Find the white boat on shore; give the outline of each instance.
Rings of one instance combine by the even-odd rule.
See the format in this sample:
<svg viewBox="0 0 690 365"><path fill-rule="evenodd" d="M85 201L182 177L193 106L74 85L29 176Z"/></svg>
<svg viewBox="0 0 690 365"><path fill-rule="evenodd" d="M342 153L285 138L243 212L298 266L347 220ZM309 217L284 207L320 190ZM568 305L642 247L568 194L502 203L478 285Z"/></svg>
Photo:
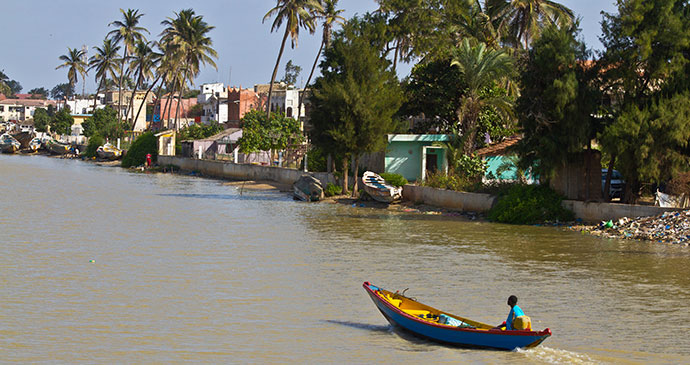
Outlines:
<svg viewBox="0 0 690 365"><path fill-rule="evenodd" d="M366 193L370 195L375 200L386 203L390 203L402 199L402 187L396 187L389 184L379 175L371 171L367 171L363 174L362 181Z"/></svg>
<svg viewBox="0 0 690 365"><path fill-rule="evenodd" d="M14 153L19 150L21 145L20 142L10 135L6 133L0 136L0 151L3 153Z"/></svg>
<svg viewBox="0 0 690 365"><path fill-rule="evenodd" d="M114 160L119 159L122 155L122 150L109 143L107 143L102 146L98 147L96 152L99 158L103 159Z"/></svg>

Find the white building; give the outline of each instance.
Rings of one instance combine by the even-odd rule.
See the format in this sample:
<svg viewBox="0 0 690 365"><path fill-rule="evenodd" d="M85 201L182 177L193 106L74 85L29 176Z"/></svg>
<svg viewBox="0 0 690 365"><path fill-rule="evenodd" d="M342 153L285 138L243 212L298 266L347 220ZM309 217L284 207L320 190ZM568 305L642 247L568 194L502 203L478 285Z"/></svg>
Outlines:
<svg viewBox="0 0 690 365"><path fill-rule="evenodd" d="M203 123L208 123L211 121L216 121L220 123L228 123L228 92L223 83L214 83L210 84L201 84L201 92L197 97L197 103L202 105L202 114L199 120Z"/></svg>
<svg viewBox="0 0 690 365"><path fill-rule="evenodd" d="M68 105L72 113L77 114L92 114L94 110L94 99L92 98L90 99L83 99L67 100L60 104L60 108L64 107L64 105ZM105 101L106 97L105 93L101 93L97 95L96 104L96 109L100 109L105 107Z"/></svg>
<svg viewBox="0 0 690 365"><path fill-rule="evenodd" d="M18 121L24 121L28 119L32 119L36 109L39 108L43 108L47 109L49 105L55 106L56 102L52 100L30 99L5 99L0 101L0 120L5 121L9 121L13 120Z"/></svg>
<svg viewBox="0 0 690 365"><path fill-rule="evenodd" d="M274 84L270 100L271 110L275 112L282 112L286 117L290 117L301 121L306 115L306 108L304 103L299 114L297 111L300 95L304 89L298 89L291 85L287 85L283 82ZM260 84L254 86L254 91L260 95L267 95L269 84Z"/></svg>

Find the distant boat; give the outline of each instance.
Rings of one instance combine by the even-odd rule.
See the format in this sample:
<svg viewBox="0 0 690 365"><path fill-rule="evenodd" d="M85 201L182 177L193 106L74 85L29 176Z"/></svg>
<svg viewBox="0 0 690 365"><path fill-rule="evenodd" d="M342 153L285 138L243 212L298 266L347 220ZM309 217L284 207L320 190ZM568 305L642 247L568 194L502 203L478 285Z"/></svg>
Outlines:
<svg viewBox="0 0 690 365"><path fill-rule="evenodd" d="M20 142L10 135L6 133L0 136L0 151L3 153L14 153L19 150L21 146Z"/></svg>
<svg viewBox="0 0 690 365"><path fill-rule="evenodd" d="M553 333L547 328L541 331L523 330L508 330L496 329L491 325L457 316L420 303L413 299L398 293L393 293L366 282L362 285L377 307L386 319L394 326L420 337L443 344L459 347L476 348L489 348L512 351L518 348L531 348L539 345Z"/></svg>
<svg viewBox="0 0 690 365"><path fill-rule="evenodd" d="M40 138L36 137L29 142L29 149L31 152L35 152L39 150L42 146L43 144Z"/></svg>
<svg viewBox="0 0 690 365"><path fill-rule="evenodd" d="M71 152L71 147L69 144L65 144L57 141L53 139L50 139L46 144L47 149L53 154L62 155L67 154Z"/></svg>
<svg viewBox="0 0 690 365"><path fill-rule="evenodd" d="M323 199L324 195L323 188L321 182L313 176L305 174L300 177L293 185L293 192L295 199L303 201L318 201Z"/></svg>
<svg viewBox="0 0 690 365"><path fill-rule="evenodd" d="M402 187L396 187L386 183L386 181L379 175L371 171L367 171L363 174L362 181L366 193L370 195L374 199L381 202L389 203L402 199Z"/></svg>
<svg viewBox="0 0 690 365"><path fill-rule="evenodd" d="M105 145L98 147L96 152L99 158L103 159L116 160L122 156L122 150L121 150L109 143L106 143Z"/></svg>

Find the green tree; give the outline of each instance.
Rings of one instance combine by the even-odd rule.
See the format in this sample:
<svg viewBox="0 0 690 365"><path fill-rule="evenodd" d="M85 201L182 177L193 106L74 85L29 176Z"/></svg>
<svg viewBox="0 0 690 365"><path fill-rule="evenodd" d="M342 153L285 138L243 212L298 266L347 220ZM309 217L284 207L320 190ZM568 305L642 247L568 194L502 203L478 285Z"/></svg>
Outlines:
<svg viewBox="0 0 690 365"><path fill-rule="evenodd" d="M18 93L20 93L23 88L21 84L18 81L14 80L8 80L10 81L6 81L6 85L9 87L10 93L9 95L14 95Z"/></svg>
<svg viewBox="0 0 690 365"><path fill-rule="evenodd" d="M313 142L327 151L332 151L331 143L336 144L341 153L354 159L355 166L359 166L359 156L364 153L380 151L387 146L386 134L394 130L395 124L392 118L402 103L402 94L399 83L394 73L389 70L390 62L380 56L379 52L368 38L369 34L359 32L362 28L358 18L352 18L337 35L330 48L325 51L325 59L321 66L322 75L315 84L311 100L313 107L311 121L313 125ZM347 158L344 158L343 169L344 173L343 190L347 192ZM352 193L357 193L357 179L355 179L355 189Z"/></svg>
<svg viewBox="0 0 690 365"><path fill-rule="evenodd" d="M127 151L122 160L121 166L126 168L130 167L143 165L146 161L146 155L150 153L154 162L157 160L157 140L155 136L152 132L146 132L139 136L135 140Z"/></svg>
<svg viewBox="0 0 690 365"><path fill-rule="evenodd" d="M4 70L0 70L0 93L7 96L11 95L11 90L7 84L8 80L9 82L9 78L4 72Z"/></svg>
<svg viewBox="0 0 690 365"><path fill-rule="evenodd" d="M178 90L179 95L183 95L187 80L191 81L199 74L201 65L210 65L215 68L217 68L213 59L217 57L217 52L212 48L213 42L207 33L216 28L207 24L201 15L196 15L192 9L185 9L176 14L176 18L168 18L161 23L166 26L161 35L161 41L169 46L178 59L178 65L182 65L182 77L178 74L174 75L172 86L174 90ZM177 104L175 128L179 128L178 119L180 108L180 103Z"/></svg>
<svg viewBox="0 0 690 365"><path fill-rule="evenodd" d="M182 128L178 134L177 141L191 140L195 140L207 138L217 134L223 131L224 129L222 125L215 121L210 122L212 123L206 123L202 124L196 123L190 125L184 128Z"/></svg>
<svg viewBox="0 0 690 365"><path fill-rule="evenodd" d="M282 113L271 113L269 120L262 111L254 110L248 113L243 117L241 122L243 134L241 138L237 141L242 153L250 153L260 151L268 151L275 152L285 150L289 145L301 143L303 139L298 122L292 118L285 117Z"/></svg>
<svg viewBox="0 0 690 365"><path fill-rule="evenodd" d="M161 56L161 55L151 49L152 43L141 40L136 43L130 64L130 69L134 70L137 74L131 96L130 100L135 100L136 90L143 85L145 81L153 78L153 72ZM134 118L134 107L135 103L131 102L128 110L125 115L132 117L132 129L134 127L140 111L145 102L140 104L136 118ZM144 99L146 101L147 92Z"/></svg>
<svg viewBox="0 0 690 365"><path fill-rule="evenodd" d="M484 43L472 46L469 39L464 39L460 47L456 51L451 66L457 66L460 72L460 82L467 87L459 97L459 107L456 111L457 118L460 122L463 139L463 152L467 155L471 155L476 147L475 141L477 132L477 126L482 109L489 106L493 108L507 119L512 115L512 102L504 95L487 93L483 92L497 83L510 78L513 71L513 60L508 54L500 50L487 49Z"/></svg>
<svg viewBox="0 0 690 365"><path fill-rule="evenodd" d="M51 120L50 124L51 132L56 133L62 135L69 135L71 132L71 127L74 122L74 118L70 115L69 108L64 108L55 114L55 117Z"/></svg>
<svg viewBox="0 0 690 365"><path fill-rule="evenodd" d="M68 98L74 95L74 86L68 83L62 83L64 84L59 84L54 87L51 91L51 97L55 99L59 99Z"/></svg>
<svg viewBox="0 0 690 365"><path fill-rule="evenodd" d="M59 59L64 62L57 66L55 70L62 68L68 68L68 82L71 89L74 89L75 84L78 82L78 74L85 78L86 70L87 65L84 59L85 51L77 49L73 49L68 47L68 53L59 57Z"/></svg>
<svg viewBox="0 0 690 365"><path fill-rule="evenodd" d="M116 28L108 33L108 35L116 45L122 42L123 46L123 55L120 61L120 75L118 87L118 117L122 116L122 102L123 98L122 91L123 82L126 74L130 73L129 69L126 70L125 65L129 59L129 55L133 50L136 43L141 40L145 40L144 33L149 33L146 28L139 26L140 19L145 14L139 13L139 9L129 9L125 11L121 8L122 20L113 21L108 25Z"/></svg>
<svg viewBox="0 0 690 365"><path fill-rule="evenodd" d="M119 64L121 61L117 55L120 47L116 45L114 40L105 38L101 47L95 46L96 53L89 59L89 69L96 71L95 77L98 84L93 108L96 109L97 97L101 90L105 87L109 75L111 79L115 78L119 71Z"/></svg>
<svg viewBox="0 0 690 365"><path fill-rule="evenodd" d="M30 90L29 92L32 96L32 98L43 99L47 98L48 94L49 96L49 91L42 87L40 88L35 88Z"/></svg>
<svg viewBox="0 0 690 365"><path fill-rule="evenodd" d="M278 0L277 5L273 8L264 16L263 21L269 19L275 15L275 19L272 25L271 32L278 30L285 21L286 27L277 59L270 82L266 110L266 117L270 118L270 103L273 87L288 36L291 38L291 47L293 48L297 45L300 28L304 27L312 33L315 31L316 23L313 14L324 10L320 0Z"/></svg>
<svg viewBox="0 0 690 365"><path fill-rule="evenodd" d="M47 128L50 123L51 118L50 117L47 110L43 108L37 108L34 113L34 126L37 132L47 132Z"/></svg>
<svg viewBox="0 0 690 365"><path fill-rule="evenodd" d="M688 150L686 132L688 123L684 109L689 88L688 75L690 60L690 8L686 1L676 0L620 0L618 4L618 14L604 14L602 43L606 48L599 63L605 84L605 91L613 101L607 113L612 119L600 137L602 147L625 177L626 183L624 201L633 203L640 197L642 184L668 180L673 174L687 168Z"/></svg>
<svg viewBox="0 0 690 365"><path fill-rule="evenodd" d="M574 21L574 15L571 9L557 2L548 0L505 0L501 1L494 1L496 10L501 20L501 26L504 34L506 33L512 37L524 47L524 49L528 49L531 42L539 36L543 28L550 25L555 25L563 27L568 27L572 25Z"/></svg>
<svg viewBox="0 0 690 365"><path fill-rule="evenodd" d="M289 60L285 67L285 75L281 81L288 85L296 85L297 80L302 69L301 67L292 63L292 60Z"/></svg>
<svg viewBox="0 0 690 365"><path fill-rule="evenodd" d="M124 123L118 120L117 113L114 109L107 105L105 108L97 109L90 118L87 119L82 123L83 133L86 137L90 137L94 135L99 135L104 138L111 140L123 137L124 135Z"/></svg>
<svg viewBox="0 0 690 365"><path fill-rule="evenodd" d="M524 137L518 145L522 160L521 167L525 168L536 165L539 176L547 179L551 177L556 168L562 166L576 154L589 147L599 128L597 120L591 116L598 112L598 91L593 83L594 75L591 69L584 66L588 55L585 46L577 40L577 29L573 27L559 29L554 26L546 28L540 38L536 40L523 67L521 78L522 92L518 100L517 110Z"/></svg>

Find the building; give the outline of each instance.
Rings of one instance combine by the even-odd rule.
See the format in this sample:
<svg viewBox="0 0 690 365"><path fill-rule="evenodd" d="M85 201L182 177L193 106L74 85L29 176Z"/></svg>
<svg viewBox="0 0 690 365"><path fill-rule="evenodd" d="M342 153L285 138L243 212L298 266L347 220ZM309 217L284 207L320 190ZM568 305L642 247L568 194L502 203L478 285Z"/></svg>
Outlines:
<svg viewBox="0 0 690 365"><path fill-rule="evenodd" d="M133 131L142 131L147 129L146 112L146 105L152 102L154 96L153 93L148 93L144 90L137 91L135 94L133 104L133 112L130 108L130 102L132 98L132 91L123 90L122 93L123 97L121 107L122 119L134 123ZM120 104L120 95L118 90L114 90L105 92L105 104L110 106L117 111ZM138 119L136 116L139 114ZM142 110L138 113L140 109Z"/></svg>
<svg viewBox="0 0 690 365"><path fill-rule="evenodd" d="M16 121L22 121L33 118L34 113L37 108L43 108L47 109L49 105L56 106L57 101L51 100L29 99L5 99L0 101L0 120L5 121L15 120Z"/></svg>
<svg viewBox="0 0 690 365"><path fill-rule="evenodd" d="M259 96L255 91L248 89L244 89L240 86L239 88L228 88L227 97L228 103L227 101L228 109L227 113L228 115L228 126L234 128L239 128L241 120L247 112L261 108L261 102Z"/></svg>
<svg viewBox="0 0 690 365"><path fill-rule="evenodd" d="M198 120L203 123L208 123L211 121L216 121L220 123L228 123L228 91L222 83L214 83L212 84L205 84L201 85L201 92L197 97L197 103L202 105L202 114Z"/></svg>
<svg viewBox="0 0 690 365"><path fill-rule="evenodd" d="M301 112L297 112L300 96L304 89L298 89L291 85L287 85L281 82L282 83L275 83L273 87L270 103L271 111L283 113L286 117L290 117L302 121L306 116L306 107L302 104ZM254 86L254 92L261 97L268 94L268 89L271 84L258 84Z"/></svg>
<svg viewBox="0 0 690 365"><path fill-rule="evenodd" d="M71 113L78 114L92 114L94 111L94 99L75 99L73 100L66 100L60 104L61 109L65 105L69 106ZM99 93L96 98L96 105L95 109L100 109L105 107L106 95L105 93Z"/></svg>
<svg viewBox="0 0 690 365"><path fill-rule="evenodd" d="M191 118L188 118L188 114L191 108L198 103L196 98L181 99L179 102L179 116L177 112L178 108L178 102L179 98L177 94L171 97L170 94L166 94L154 104L153 119L153 128L157 130L168 129L175 129L175 117L178 116L179 123L179 128L183 128L195 121Z"/></svg>
<svg viewBox="0 0 690 365"><path fill-rule="evenodd" d="M409 181L419 181L423 180L430 174L439 171L448 172L448 166L445 147L435 145L441 142L446 142L450 140L450 136L443 134L393 134L388 136L388 145L385 153L384 166L384 172L400 174Z"/></svg>

